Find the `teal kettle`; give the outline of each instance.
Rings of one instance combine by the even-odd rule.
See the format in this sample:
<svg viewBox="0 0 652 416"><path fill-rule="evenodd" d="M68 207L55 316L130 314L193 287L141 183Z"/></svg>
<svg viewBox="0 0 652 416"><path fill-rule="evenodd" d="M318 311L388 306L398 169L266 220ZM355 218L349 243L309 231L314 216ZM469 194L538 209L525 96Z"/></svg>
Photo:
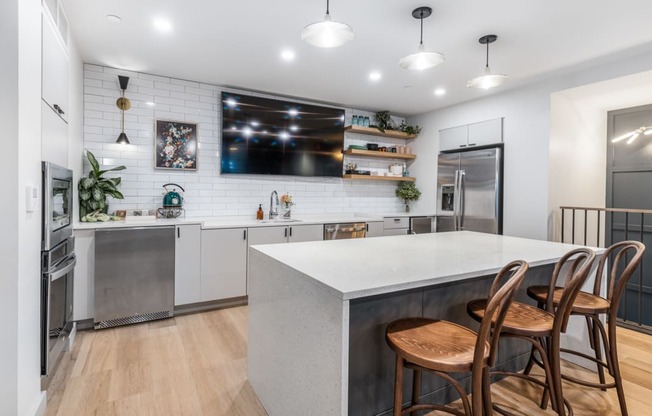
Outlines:
<svg viewBox="0 0 652 416"><path fill-rule="evenodd" d="M162 185L165 190L163 200L163 208L181 208L183 201L183 197L174 187L171 192L167 187L172 186L178 187L181 191L185 192L185 189L179 185L174 183L169 183Z"/></svg>

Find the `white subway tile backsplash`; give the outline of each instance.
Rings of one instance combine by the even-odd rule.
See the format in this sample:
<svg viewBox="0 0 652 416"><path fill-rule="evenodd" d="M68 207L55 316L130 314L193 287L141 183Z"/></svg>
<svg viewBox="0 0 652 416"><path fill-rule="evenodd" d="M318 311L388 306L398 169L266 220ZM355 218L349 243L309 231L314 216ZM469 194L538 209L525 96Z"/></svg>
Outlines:
<svg viewBox="0 0 652 416"><path fill-rule="evenodd" d="M153 209L161 206L162 184L173 182L185 187L185 208L187 217L244 215L253 216L260 203L266 209L271 191L277 190L279 194L292 193L296 206L292 209L296 214L343 213L358 212L377 213L401 210L403 204L394 196L395 183L356 181L346 181L336 178L317 178L285 176L245 175L220 175L219 157L221 134L221 91L226 91L299 102L310 102L239 90L202 83L84 64L84 148L93 152L103 166L125 165L128 169L118 172L111 172L108 177L122 177L121 189L125 200L110 200L110 210L123 209ZM198 123L198 169L194 171L179 171L154 168L154 132L156 119ZM132 108L125 112L125 131L132 145L126 146L114 143L121 130L121 113L114 103L120 95L117 74L130 76L130 82L125 96L132 101ZM384 161L360 158L350 158L361 167L385 171L392 160ZM345 145L375 142L391 145L399 142L376 140L371 137L347 133ZM347 120L353 114L374 115L364 111L345 109ZM88 172L90 165L84 162L84 173Z"/></svg>

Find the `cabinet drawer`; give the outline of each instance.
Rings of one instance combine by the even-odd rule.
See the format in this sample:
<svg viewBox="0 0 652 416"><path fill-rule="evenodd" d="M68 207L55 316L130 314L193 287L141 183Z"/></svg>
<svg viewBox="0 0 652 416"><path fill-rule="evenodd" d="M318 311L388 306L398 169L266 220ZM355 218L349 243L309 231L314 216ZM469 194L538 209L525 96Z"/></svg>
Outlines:
<svg viewBox="0 0 652 416"><path fill-rule="evenodd" d="M389 218L384 218L384 229L408 228L409 224L409 218L407 217L387 217Z"/></svg>

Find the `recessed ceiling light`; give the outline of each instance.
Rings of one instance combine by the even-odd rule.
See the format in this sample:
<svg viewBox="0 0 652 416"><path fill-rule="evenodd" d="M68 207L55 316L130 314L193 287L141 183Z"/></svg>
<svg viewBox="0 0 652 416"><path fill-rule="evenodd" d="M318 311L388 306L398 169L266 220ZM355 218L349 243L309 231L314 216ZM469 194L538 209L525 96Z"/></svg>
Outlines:
<svg viewBox="0 0 652 416"><path fill-rule="evenodd" d="M369 79L372 81L377 81L381 79L382 78L382 74L380 72L376 71L372 71L369 75Z"/></svg>
<svg viewBox="0 0 652 416"><path fill-rule="evenodd" d="M120 23L122 19L119 16L110 14L106 16L108 21L112 23Z"/></svg>
<svg viewBox="0 0 652 416"><path fill-rule="evenodd" d="M444 88L437 88L436 90L435 88L434 94L437 96L441 96L445 95L446 91Z"/></svg>
<svg viewBox="0 0 652 416"><path fill-rule="evenodd" d="M281 57L284 61L289 62L294 60L295 58L295 52L291 50L287 49L286 49L281 52Z"/></svg>
<svg viewBox="0 0 652 416"><path fill-rule="evenodd" d="M162 18L155 18L153 21L153 26L158 30L162 32L168 32L172 30L172 24L169 20Z"/></svg>
<svg viewBox="0 0 652 416"><path fill-rule="evenodd" d="M296 117L299 113L297 109L293 108L292 108L288 110L288 114L293 117Z"/></svg>

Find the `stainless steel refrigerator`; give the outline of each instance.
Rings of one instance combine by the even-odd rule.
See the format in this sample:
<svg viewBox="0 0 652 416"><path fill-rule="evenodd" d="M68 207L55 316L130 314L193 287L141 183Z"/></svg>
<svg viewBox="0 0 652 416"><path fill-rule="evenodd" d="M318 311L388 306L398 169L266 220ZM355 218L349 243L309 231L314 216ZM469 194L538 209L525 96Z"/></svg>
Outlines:
<svg viewBox="0 0 652 416"><path fill-rule="evenodd" d="M503 145L475 149L441 153L438 158L437 193L437 232L463 230L502 234L503 200Z"/></svg>

